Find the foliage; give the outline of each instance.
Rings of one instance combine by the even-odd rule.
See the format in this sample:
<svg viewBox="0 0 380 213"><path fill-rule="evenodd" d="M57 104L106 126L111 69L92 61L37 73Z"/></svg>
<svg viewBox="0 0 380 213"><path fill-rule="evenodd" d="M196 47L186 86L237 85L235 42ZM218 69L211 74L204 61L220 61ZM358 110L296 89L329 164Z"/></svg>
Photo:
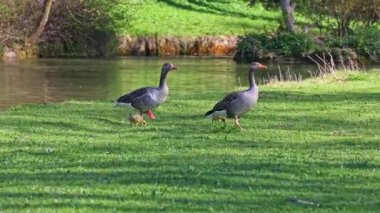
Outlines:
<svg viewBox="0 0 380 213"><path fill-rule="evenodd" d="M219 91L186 95L172 94L166 104L156 110L157 120L148 121L147 127L130 127L125 120L125 111L111 106L110 102L82 102L72 101L64 103L15 107L0 114L0 152L1 156L0 193L2 197L0 204L2 211L17 212L22 211L57 212L164 211L174 212L187 211L248 212L253 211L287 212L310 211L332 212L339 211L358 211L373 212L379 209L380 186L378 181L380 160L379 149L380 116L378 104L379 96L379 72L367 73L349 73L297 83L286 83L261 87L261 96L257 107L242 118L243 131L234 130L231 120L226 129L222 129L223 125L204 119L203 113L228 91ZM321 204L318 206L288 202L289 198L293 197Z"/></svg>
<svg viewBox="0 0 380 213"><path fill-rule="evenodd" d="M241 37L237 45L237 52L235 55L235 60L244 60L249 61L270 58L274 56L273 54L278 55L290 56L297 57L303 57L308 54L314 51L316 48L314 43L310 36L306 34L300 33L281 32L277 34L259 35L249 35Z"/></svg>
<svg viewBox="0 0 380 213"><path fill-rule="evenodd" d="M248 61L264 59L271 59L282 55L296 57L304 57L309 54L314 53L321 53L327 51L332 53L333 57L339 61L345 61L349 59L357 60L360 59L370 59L373 61L378 61L380 57L380 32L379 28L375 27L362 28L358 28L345 37L329 37L321 41L318 41L319 38L313 39L312 35L301 33L293 33L281 32L277 34L266 34L248 35L240 38L237 47L237 51L234 57L235 60L240 61Z"/></svg>
<svg viewBox="0 0 380 213"><path fill-rule="evenodd" d="M278 20L280 24L281 24L279 29L282 31L295 32L296 30L295 21L296 11L305 11L305 7L307 7L309 1L305 0L250 0L248 1L251 6L259 4L263 5L266 9L271 10L278 10L278 8L280 8L282 12L282 18ZM299 13L297 14L301 14L303 13ZM298 15L298 17L302 17L300 16ZM308 16L308 14L305 15ZM299 20L298 23L300 23Z"/></svg>
<svg viewBox="0 0 380 213"><path fill-rule="evenodd" d="M12 10L10 9L13 9L6 4L1 3L0 6L0 19L4 21L3 22L7 21L9 19L12 12Z"/></svg>
<svg viewBox="0 0 380 213"><path fill-rule="evenodd" d="M262 4L266 9L271 10L275 10L279 8L281 0L249 0L247 1L251 4L250 5ZM292 3L293 1L296 5L297 11L303 11L309 6L308 4L308 0L293 0Z"/></svg>
<svg viewBox="0 0 380 213"><path fill-rule="evenodd" d="M303 14L313 21L315 26L319 27L323 26L327 28L329 32L334 32L334 36L344 37L350 34L350 29L353 29L358 26L363 26L368 27L379 23L380 17L379 10L380 12L380 1L364 0L352 0L348 1L344 0L317 0L313 1L303 0L295 0L291 2L296 3L296 10L299 14ZM268 9L275 9L280 7L280 0L250 0L249 2L253 5L259 3Z"/></svg>
<svg viewBox="0 0 380 213"><path fill-rule="evenodd" d="M358 50L358 52L364 55L374 59L380 59L380 30L376 28L360 28L362 29L358 29L351 35L350 35L348 39L352 41L352 47L353 47Z"/></svg>
<svg viewBox="0 0 380 213"><path fill-rule="evenodd" d="M279 36L277 41L270 40L267 48L265 35L278 29L281 15L279 8L279 1L256 0L251 7L247 6L247 1L241 0L224 1L204 0L145 0L141 1L133 0L92 0L88 1L78 0L55 0L50 20L41 39L40 54L44 56L104 56L113 54L117 44L116 35L164 36L186 36L258 34L265 33L262 39L256 42L258 46L257 55L263 54L267 57L271 57L270 52L277 46L276 54L301 56L306 54L314 48L308 40L299 35L285 34ZM375 30L371 30L369 34L374 33L368 40L363 39L368 35L357 35L356 28L378 26L379 1L351 1L335 0L331 1L319 0L315 1L297 0L296 15L299 26L306 24L305 28L318 26L322 30L327 30L329 36L334 35L333 40L337 35L354 34L352 38L342 39L343 44L347 40L357 40L358 44L352 45L358 47L360 54L377 58L378 52ZM43 1L25 0L0 0L0 43L11 48L14 42L22 43L25 38L31 34L41 17ZM239 54L248 54L252 46L249 40L239 44ZM301 29L296 29L297 33Z"/></svg>
<svg viewBox="0 0 380 213"><path fill-rule="evenodd" d="M377 28L368 28L361 30L357 30L354 34L355 37L358 37L356 45L357 50L364 55L368 56L371 58L378 60L380 59L380 39L379 41L380 35L380 30Z"/></svg>
<svg viewBox="0 0 380 213"><path fill-rule="evenodd" d="M280 52L282 54L292 56L304 56L314 50L315 48L314 44L311 38L307 34L299 33L294 33L282 32L284 33L280 33L270 40L267 43L265 48L269 50L276 50Z"/></svg>
<svg viewBox="0 0 380 213"><path fill-rule="evenodd" d="M360 55L376 60L380 60L380 30L375 27L370 27L368 28L358 28L347 36L343 38L332 38L329 40L327 45L332 48L336 47L341 48L352 48L356 50Z"/></svg>
<svg viewBox="0 0 380 213"><path fill-rule="evenodd" d="M330 31L333 31L336 36L343 37L350 35L350 29L354 29L356 24L356 26L363 26L368 27L377 23L379 23L380 17L379 10L380 12L380 1L364 0L353 0L349 1L341 0L318 0L314 1L309 1L310 6L304 11L313 15L312 18L317 22L325 21L330 29Z"/></svg>
<svg viewBox="0 0 380 213"><path fill-rule="evenodd" d="M14 41L18 41L23 40L33 32L34 28L37 24L40 16L42 15L42 11L43 5L40 1L24 0L0 0L0 40L3 45L11 46Z"/></svg>
<svg viewBox="0 0 380 213"><path fill-rule="evenodd" d="M45 56L54 56L60 53L83 56L104 55L111 53L115 45L115 34L120 26L128 27L135 7L127 1L121 0L93 0L89 1L75 0L56 0L53 4L52 9L47 26L41 38L41 53ZM15 42L22 43L33 31L41 16L43 5L43 1L21 0L12 1L8 0L3 0L0 10L9 11L0 15L0 26L2 27L0 31L0 38L6 46L11 46ZM54 50L58 52L49 52L45 50ZM62 50L57 48L62 46ZM55 48L51 49L52 45Z"/></svg>
<svg viewBox="0 0 380 213"><path fill-rule="evenodd" d="M122 10L127 6L124 1L120 0L107 1L103 0L82 1L76 0L64 1L56 2L54 13L51 18L51 25L46 30L44 39L46 42L42 44L40 54L44 56L94 56L100 55L105 56L112 54L115 52L117 42L115 36L117 27L121 25L128 26L132 14L132 10ZM61 46L63 49L56 49ZM58 52L51 52L55 50Z"/></svg>

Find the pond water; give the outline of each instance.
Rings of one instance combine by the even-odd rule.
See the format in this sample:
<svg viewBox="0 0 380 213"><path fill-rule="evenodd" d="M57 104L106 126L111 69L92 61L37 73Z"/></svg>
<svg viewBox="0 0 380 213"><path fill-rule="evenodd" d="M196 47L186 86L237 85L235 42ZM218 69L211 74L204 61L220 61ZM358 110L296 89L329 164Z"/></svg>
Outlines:
<svg viewBox="0 0 380 213"><path fill-rule="evenodd" d="M114 59L38 59L9 62L0 62L0 109L21 104L58 102L66 100L113 100L131 90L144 86L154 86L158 84L161 66L166 62L174 63L180 68L168 74L168 83L172 93L187 93L204 92L210 90L223 90L227 91L236 90L238 86L244 87L248 85L247 76L248 64L237 64L230 58L118 58ZM256 72L256 82L261 84L270 76L278 75L280 67L283 73L288 69L306 78L310 72L316 69L315 65L295 63L291 64L266 64L269 68L263 72Z"/></svg>

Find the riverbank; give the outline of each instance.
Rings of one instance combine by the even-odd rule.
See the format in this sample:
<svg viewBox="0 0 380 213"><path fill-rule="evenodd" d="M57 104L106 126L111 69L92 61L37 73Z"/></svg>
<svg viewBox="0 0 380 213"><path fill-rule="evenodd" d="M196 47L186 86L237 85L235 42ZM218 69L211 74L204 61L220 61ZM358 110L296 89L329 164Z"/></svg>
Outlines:
<svg viewBox="0 0 380 213"><path fill-rule="evenodd" d="M180 55L201 56L233 56L236 61L280 60L284 57L291 57L300 60L307 60L310 55L316 59L325 55L331 55L337 63L346 64L353 62L365 63L379 60L380 46L378 39L380 35L379 26L375 22L370 26L355 26L346 37L335 36L335 32L328 23L319 23L303 13L302 9L296 13L296 26L292 34L280 27L281 13L279 7L260 4L250 4L246 1L235 0L229 1L173 0L115 1L112 5L104 1L87 3L78 0L71 2L59 0L52 5L51 12L46 26L38 38L32 43L28 42L28 37L33 34L33 26L37 26L39 14L32 19L30 15L42 9L41 5L29 0L19 5L8 1L0 10L8 11L0 21L0 26L4 26L0 32L0 56L5 60L38 57L105 57L112 56L176 56ZM19 20L30 20L29 24Z"/></svg>
<svg viewBox="0 0 380 213"><path fill-rule="evenodd" d="M268 11L261 5L249 6L247 2L239 1L217 2L180 1L176 0L165 1L155 0L128 2L118 1L110 5L105 2L100 2L86 5L76 1L69 3L62 1L58 1L53 4L49 22L40 39L39 50L34 55L26 54L30 48L23 44L23 38L28 36L16 34L12 36L3 35L0 30L0 54L4 59L11 58L40 57L79 57L141 55L205 55L232 55L231 46L236 44L236 36L250 32L254 29L261 32L274 30L278 27L279 11ZM97 19L92 18L97 16L90 11L98 10L103 14ZM23 4L24 8L17 8L21 11L30 9ZM4 8L16 6L9 2ZM23 25L14 20L14 25ZM8 18L12 20L13 15L9 14ZM21 16L16 12L13 16ZM157 51L153 49L157 45ZM42 9L37 7L33 10ZM63 10L67 8L70 12Z"/></svg>
<svg viewBox="0 0 380 213"><path fill-rule="evenodd" d="M236 45L238 41L238 36L207 36L189 37L157 36L152 36L148 37L144 36L139 37L133 36L121 36L119 40L117 55L120 56L177 56L181 55L192 56L233 56L236 50Z"/></svg>
<svg viewBox="0 0 380 213"><path fill-rule="evenodd" d="M378 183L380 159L378 151L380 126L379 86L380 74L376 71L368 73L339 73L301 82L288 82L262 86L260 99L256 108L242 118L243 131L234 130L231 120L226 129L222 129L222 124L205 120L203 114L228 91L186 95L186 99L180 94L173 91L167 103L156 110L156 121L149 120L146 128L130 127L124 118L124 110L112 107L109 102L85 102L71 101L57 104L35 105L14 107L0 114L0 152L2 156L0 193L4 199L0 200L1 209L7 211L31 210L36 211L129 211L154 211L158 210L175 211L247 211L265 209L272 211L302 211L306 209L358 211L373 211L377 209L380 189ZM298 202L293 197L310 202Z"/></svg>

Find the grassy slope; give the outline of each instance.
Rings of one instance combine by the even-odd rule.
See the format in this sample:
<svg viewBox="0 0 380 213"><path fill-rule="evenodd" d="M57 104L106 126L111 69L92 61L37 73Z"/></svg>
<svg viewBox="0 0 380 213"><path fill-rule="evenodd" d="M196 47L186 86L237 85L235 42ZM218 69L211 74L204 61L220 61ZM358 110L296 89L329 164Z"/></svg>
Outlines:
<svg viewBox="0 0 380 213"><path fill-rule="evenodd" d="M246 2L241 0L223 1L184 0L145 0L144 4L133 7L136 11L133 16L131 26L120 26L119 30L122 34L143 35L165 35L186 36L209 35L241 35L247 32L257 32L272 31L278 27L278 19L281 13L277 12L266 11L260 5L253 7L248 7ZM132 7L120 7L120 10L127 10Z"/></svg>
<svg viewBox="0 0 380 213"><path fill-rule="evenodd" d="M289 196L320 202L319 210L349 210L374 211L380 208L380 139L379 135L380 129L380 77L378 73L341 75L321 80L308 80L304 82L261 86L261 98L257 107L242 119L243 131L233 130L231 121L224 131L219 123L213 124L202 116L226 91L182 97L173 91L168 102L156 110L157 121L149 121L146 128L130 127L123 119L123 111L112 107L106 102L69 102L57 104L14 107L0 114L0 210L32 209L37 210L66 210L73 209L89 211L134 210L238 210L258 209L262 211L285 210L302 210L318 207L303 206L287 202Z"/></svg>

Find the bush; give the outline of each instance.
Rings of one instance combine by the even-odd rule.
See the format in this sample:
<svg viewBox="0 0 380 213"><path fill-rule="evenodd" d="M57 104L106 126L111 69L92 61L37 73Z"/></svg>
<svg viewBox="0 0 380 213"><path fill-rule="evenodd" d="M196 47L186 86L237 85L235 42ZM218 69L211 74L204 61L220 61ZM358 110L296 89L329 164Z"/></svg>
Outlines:
<svg viewBox="0 0 380 213"><path fill-rule="evenodd" d="M264 40L263 35L246 35L248 36L243 36L239 37L239 40L237 44L237 50L234 56L234 60L241 61L250 61L259 59L263 58L263 54L262 54L264 49L261 42Z"/></svg>
<svg viewBox="0 0 380 213"><path fill-rule="evenodd" d="M45 30L43 37L44 42L40 44L40 56L46 57L67 56L71 57L106 56L112 55L116 53L116 46L117 42L115 29L118 29L122 25L128 25L133 10L125 10L126 4L121 0L100 0L84 1L76 0L64 1L60 0L55 2L55 9L50 19L51 24Z"/></svg>
<svg viewBox="0 0 380 213"><path fill-rule="evenodd" d="M128 4L123 0L93 0L89 1L77 0L55 0L52 5L48 22L40 38L39 49L39 55L51 57L62 56L105 56L115 54L116 33L115 29L120 29L120 26L128 26L131 17L138 4ZM44 5L44 1L26 0L1 0L0 7L0 40L3 45L11 47L14 43L23 44L25 39L35 31L43 12Z"/></svg>
<svg viewBox="0 0 380 213"><path fill-rule="evenodd" d="M353 40L354 40L353 45L354 43L354 47L358 50L359 54L369 57L375 60L376 60L380 59L380 30L374 27L373 28L363 29L359 29L354 32L353 36L350 36L352 41Z"/></svg>
<svg viewBox="0 0 380 213"><path fill-rule="evenodd" d="M331 48L348 48L355 49L357 53L364 57L373 59L374 60L380 60L380 30L374 26L370 28L357 28L353 31L347 36L343 38L333 38L328 41L327 46Z"/></svg>
<svg viewBox="0 0 380 213"><path fill-rule="evenodd" d="M306 34L296 33L282 32L275 35L249 35L241 37L237 45L237 52L234 58L236 60L241 60L248 61L264 59L270 59L278 55L288 56L293 57L304 57L308 54L314 52L316 48L314 43L310 36Z"/></svg>
<svg viewBox="0 0 380 213"><path fill-rule="evenodd" d="M234 57L235 60L240 61L250 61L267 59L271 59L278 56L303 57L312 53L322 53L327 51L332 53L333 57L341 61L349 59L359 60L365 58L369 58L375 61L380 60L380 29L376 26L368 28L357 28L351 32L347 37L339 38L333 36L327 37L326 42L319 42L318 46L313 41L312 37L306 34L283 32L273 35L269 34L265 35L247 35L240 38L237 47L237 51Z"/></svg>
<svg viewBox="0 0 380 213"><path fill-rule="evenodd" d="M300 33L292 33L284 32L277 35L277 36L273 38L273 41L269 42L268 41L268 45L267 49L272 50L278 50L280 54L287 56L303 57L309 54L315 50L315 46L313 41L312 40L308 35Z"/></svg>

